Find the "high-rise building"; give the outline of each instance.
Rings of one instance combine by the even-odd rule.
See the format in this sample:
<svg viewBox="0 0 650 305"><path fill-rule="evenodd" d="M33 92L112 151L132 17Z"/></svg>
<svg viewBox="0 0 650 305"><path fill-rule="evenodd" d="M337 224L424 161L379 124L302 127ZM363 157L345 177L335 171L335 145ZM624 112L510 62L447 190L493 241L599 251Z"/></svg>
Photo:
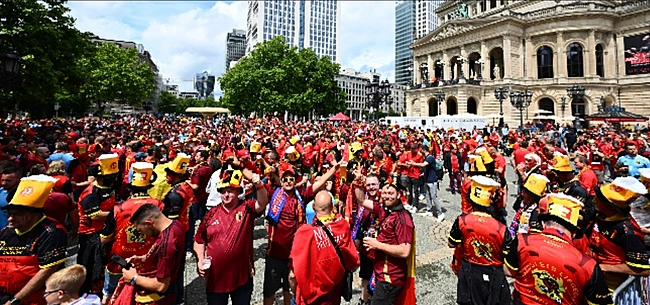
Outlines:
<svg viewBox="0 0 650 305"><path fill-rule="evenodd" d="M338 40L340 36L340 16L341 10L337 0L322 0L318 1L302 0L291 1L287 0L267 1L255 1L249 0L248 7L246 45L246 54L252 51L257 43L269 40L277 36L283 36L289 45L301 48L311 48L319 57L328 56L333 62L339 62L340 58Z"/></svg>
<svg viewBox="0 0 650 305"><path fill-rule="evenodd" d="M198 98L202 100L212 95L214 90L216 79L214 75L210 74L206 71L202 73L197 73L194 80L194 86L198 94Z"/></svg>
<svg viewBox="0 0 650 305"><path fill-rule="evenodd" d="M233 29L232 32L227 33L226 44L226 58L225 67L226 73L230 67L232 62L236 62L244 56L246 51L246 30Z"/></svg>
<svg viewBox="0 0 650 305"><path fill-rule="evenodd" d="M395 83L400 84L410 84L413 79L413 65L412 52L409 47L415 40L425 36L436 28L438 23L438 18L435 11L442 1L436 0L406 0L396 2L395 13L396 18L395 27Z"/></svg>

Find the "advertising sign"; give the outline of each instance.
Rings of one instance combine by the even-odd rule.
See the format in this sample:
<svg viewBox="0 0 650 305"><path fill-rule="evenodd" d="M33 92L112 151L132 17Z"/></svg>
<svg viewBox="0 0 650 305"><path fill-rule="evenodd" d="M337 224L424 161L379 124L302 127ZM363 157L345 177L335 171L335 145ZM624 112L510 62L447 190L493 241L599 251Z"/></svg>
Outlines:
<svg viewBox="0 0 650 305"><path fill-rule="evenodd" d="M624 54L625 58L625 63L626 75L646 74L650 73L650 33L628 37L624 37L624 46L625 50Z"/></svg>

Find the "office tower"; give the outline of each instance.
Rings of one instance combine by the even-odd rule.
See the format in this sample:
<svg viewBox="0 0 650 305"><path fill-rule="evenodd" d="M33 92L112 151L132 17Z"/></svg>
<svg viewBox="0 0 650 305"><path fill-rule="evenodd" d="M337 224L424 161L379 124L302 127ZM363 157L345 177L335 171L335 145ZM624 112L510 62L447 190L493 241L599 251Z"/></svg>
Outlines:
<svg viewBox="0 0 650 305"><path fill-rule="evenodd" d="M238 60L245 55L246 47L246 31L244 30L233 29L232 32L227 33L226 44L226 52L225 71L227 72L232 64Z"/></svg>
<svg viewBox="0 0 650 305"><path fill-rule="evenodd" d="M213 94L216 79L214 75L210 74L206 71L202 73L197 73L194 80L194 86L198 94L198 98L201 100L205 99Z"/></svg>
<svg viewBox="0 0 650 305"><path fill-rule="evenodd" d="M311 48L319 57L328 56L335 62L339 62L340 58L338 40L340 36L340 15L341 9L337 0L325 0L319 1L299 0L293 1L279 0L277 1L248 1L248 8L246 44L246 53L251 52L257 43L272 39L277 36L283 36L289 45L301 48Z"/></svg>
<svg viewBox="0 0 650 305"><path fill-rule="evenodd" d="M397 1L395 9L396 22L395 23L395 83L404 85L412 83L413 77L413 64L412 53L409 47L414 41L425 36L437 27L438 20L435 11L442 1L424 0L408 0L406 1Z"/></svg>

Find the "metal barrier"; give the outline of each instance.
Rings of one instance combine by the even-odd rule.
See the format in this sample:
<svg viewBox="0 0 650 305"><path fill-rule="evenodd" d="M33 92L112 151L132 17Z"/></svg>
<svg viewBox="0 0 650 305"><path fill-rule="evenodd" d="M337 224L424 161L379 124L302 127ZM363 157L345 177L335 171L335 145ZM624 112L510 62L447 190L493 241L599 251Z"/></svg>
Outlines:
<svg viewBox="0 0 650 305"><path fill-rule="evenodd" d="M615 305L648 305L648 296L649 292L648 288L650 287L648 277L638 277L630 276L627 280L620 285L614 292L612 297Z"/></svg>

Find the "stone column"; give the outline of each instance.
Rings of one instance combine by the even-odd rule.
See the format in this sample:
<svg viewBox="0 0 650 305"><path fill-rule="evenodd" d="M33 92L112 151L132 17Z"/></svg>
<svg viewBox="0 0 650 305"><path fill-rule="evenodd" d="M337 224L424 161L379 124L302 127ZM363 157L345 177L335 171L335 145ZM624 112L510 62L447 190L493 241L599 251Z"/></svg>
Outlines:
<svg viewBox="0 0 650 305"><path fill-rule="evenodd" d="M557 59L557 67L555 72L557 77L566 77L567 75L566 49L564 45L565 43L562 32L557 32L557 39L556 46L557 54L555 54Z"/></svg>
<svg viewBox="0 0 650 305"><path fill-rule="evenodd" d="M502 37L503 61L504 79L507 79L512 77L511 65L510 60L511 62L511 43L510 36L504 35Z"/></svg>
<svg viewBox="0 0 650 305"><path fill-rule="evenodd" d="M595 48L595 30L590 30L587 40L587 45L585 49L583 49L583 59L585 63L584 69L584 73L586 77L597 76L596 71Z"/></svg>
<svg viewBox="0 0 650 305"><path fill-rule="evenodd" d="M480 66L482 78L485 80L490 80L491 71L489 71L490 67L490 62L488 54L487 45L486 47L485 41L481 41L481 44L480 55L484 62L482 66Z"/></svg>
<svg viewBox="0 0 650 305"><path fill-rule="evenodd" d="M443 57L442 61L443 61L445 65L441 68L443 68L443 79L446 80L450 80L450 76L451 76L450 72L451 70L451 66L449 62L449 58L448 54L446 50L443 50ZM444 70L447 69L446 71Z"/></svg>
<svg viewBox="0 0 650 305"><path fill-rule="evenodd" d="M619 63L618 61L618 66L617 77L621 77L625 76L625 66L624 55L623 55L625 51L624 46L624 37L622 32L618 32L617 34L616 32L616 52L614 52L615 60L620 61ZM615 64L612 62L611 67ZM610 76L613 77L614 75Z"/></svg>
<svg viewBox="0 0 650 305"><path fill-rule="evenodd" d="M532 37L528 35L525 39L525 58L523 62L526 68L521 70L526 72L522 76L528 79L536 78L535 72L536 70L536 55L532 41Z"/></svg>
<svg viewBox="0 0 650 305"><path fill-rule="evenodd" d="M413 70L414 76L414 81L416 85L418 85L422 83L421 81L420 64L420 63L416 57L415 56L413 62L414 68L413 66L414 72Z"/></svg>
<svg viewBox="0 0 650 305"><path fill-rule="evenodd" d="M435 76L435 67L433 59L431 54L429 54L427 55L428 75L428 81L431 81Z"/></svg>
<svg viewBox="0 0 650 305"><path fill-rule="evenodd" d="M465 79L469 78L469 62L470 61L466 60L461 67L462 73ZM460 49L460 54L461 56L466 58L467 60L467 54L464 46L461 46Z"/></svg>
<svg viewBox="0 0 650 305"><path fill-rule="evenodd" d="M613 33L608 33L605 39L604 52L604 70L606 78L613 78L618 73L615 69L617 60L616 55L617 53L615 44L616 44ZM617 65L622 65L624 66L624 62Z"/></svg>

